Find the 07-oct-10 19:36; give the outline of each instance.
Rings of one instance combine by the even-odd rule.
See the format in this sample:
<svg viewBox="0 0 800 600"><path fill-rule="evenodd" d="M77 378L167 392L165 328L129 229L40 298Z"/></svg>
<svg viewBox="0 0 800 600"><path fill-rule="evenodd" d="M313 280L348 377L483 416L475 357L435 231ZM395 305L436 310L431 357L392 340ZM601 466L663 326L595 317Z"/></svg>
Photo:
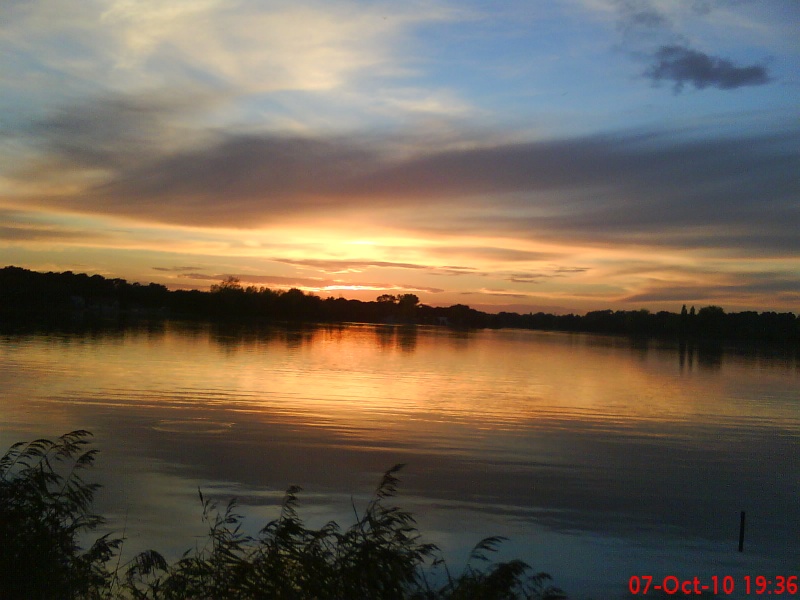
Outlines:
<svg viewBox="0 0 800 600"><path fill-rule="evenodd" d="M761 595L778 595L793 596L798 594L798 576L794 575L769 577L762 575L753 576L749 575L743 577L738 584L734 576L712 576L708 582L703 582L700 577L682 578L672 575L665 576L660 581L649 575L634 575L629 578L629 590L632 595L645 595L651 591L662 591L668 594L698 595L708 592L715 594L731 595L738 589L748 595L752 594Z"/></svg>

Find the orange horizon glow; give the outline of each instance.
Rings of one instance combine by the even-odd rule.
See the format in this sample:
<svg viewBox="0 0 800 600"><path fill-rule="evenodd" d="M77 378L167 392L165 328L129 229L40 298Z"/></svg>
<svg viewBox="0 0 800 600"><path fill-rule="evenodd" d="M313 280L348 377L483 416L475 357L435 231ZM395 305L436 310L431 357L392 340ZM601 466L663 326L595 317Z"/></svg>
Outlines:
<svg viewBox="0 0 800 600"><path fill-rule="evenodd" d="M423 303L437 307L463 303L487 312L584 312L603 309L679 310L682 304L721 305L728 310L795 310L792 296L780 298L730 293L718 297L632 302L625 299L650 289L697 285L735 288L739 273L767 269L791 271L793 259L751 257L746 262L725 257L698 259L697 253L673 249L572 246L524 241L514 244L507 238L468 236L415 236L412 232L362 229L360 237L331 229L328 224L243 230L170 226L96 216L56 215L43 211L26 220L38 235L21 243L0 245L23 259L7 263L35 270L88 272L145 283L156 282L172 289L207 289L228 275L236 276L245 285L285 290L293 288L320 295L340 295L368 301L384 293L416 293ZM103 257L98 263L86 263L86 256Z"/></svg>
<svg viewBox="0 0 800 600"><path fill-rule="evenodd" d="M466 304L482 310L565 313L604 309L679 310L682 305L719 305L727 310L798 311L800 296L796 166L800 144L794 97L787 93L800 53L794 29L798 9L787 4L698 3L687 0L642 3L590 0L540 5L512 0L499 9L472 2L356 5L347 0L313 4L247 3L229 7L215 1L170 6L117 0L74 7L34 0L14 6L0 25L0 52L7 58L3 87L4 144L0 145L0 264L39 270L84 272L180 289L203 289L232 274L249 284L355 296L409 291L431 306Z"/></svg>

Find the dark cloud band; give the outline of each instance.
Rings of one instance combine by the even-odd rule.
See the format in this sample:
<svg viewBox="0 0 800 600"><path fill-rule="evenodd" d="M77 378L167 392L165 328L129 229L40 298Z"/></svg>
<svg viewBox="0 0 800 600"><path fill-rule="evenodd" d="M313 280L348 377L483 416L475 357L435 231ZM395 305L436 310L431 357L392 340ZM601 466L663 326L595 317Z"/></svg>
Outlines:
<svg viewBox="0 0 800 600"><path fill-rule="evenodd" d="M600 135L519 143L475 143L467 149L436 149L436 140L398 157L392 150L402 144L408 150L410 141L373 136L305 137L272 134L219 136L185 149L156 150L134 144L125 151L141 154L121 163L101 159L86 168L102 169L107 175L104 183L74 194L24 199L28 203L86 213L126 216L152 222L211 227L224 226L246 228L288 223L338 223L365 222L429 234L497 234L512 239L546 240L563 243L664 245L737 248L755 252L800 253L798 198L800 194L800 130L755 134L705 138L702 132L686 131L681 136L657 131ZM53 135L42 171L77 154L83 163L95 160L87 147L93 143L91 128L75 125L81 132L65 147L63 129L41 130L41 136ZM552 260L554 255L511 248L496 249L498 260ZM98 134L109 154L129 143L122 128L109 128ZM103 101L105 121L111 122L114 109L130 115L130 105ZM156 112L143 108L135 114L146 122ZM411 270L422 267L411 262L390 265ZM306 264L324 269L334 265Z"/></svg>

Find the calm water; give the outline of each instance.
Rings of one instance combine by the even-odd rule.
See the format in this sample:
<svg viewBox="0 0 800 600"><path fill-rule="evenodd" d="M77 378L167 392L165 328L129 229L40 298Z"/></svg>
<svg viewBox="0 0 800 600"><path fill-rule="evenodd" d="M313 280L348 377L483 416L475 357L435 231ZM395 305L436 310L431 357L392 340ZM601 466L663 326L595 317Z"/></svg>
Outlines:
<svg viewBox="0 0 800 600"><path fill-rule="evenodd" d="M352 522L351 500L363 507L384 470L399 462L406 463L398 503L414 511L425 539L440 544L452 568L459 570L471 546L485 535L509 536L498 558L519 557L548 572L575 598L614 598L626 589L630 575L725 576L798 574L800 555L800 368L796 354L688 349L607 337L516 331L457 332L442 328L406 328L359 325L295 330L229 331L209 326L168 325L108 332L0 336L0 439L3 449L15 441L86 428L94 432L101 453L95 479L104 484L97 507L118 531L126 527L126 553L152 547L173 555L192 547L203 530L196 488L225 499L236 495L254 531L273 517L287 485L302 484L301 514L314 527L332 518L347 526ZM748 514L745 553L737 553L740 510Z"/></svg>

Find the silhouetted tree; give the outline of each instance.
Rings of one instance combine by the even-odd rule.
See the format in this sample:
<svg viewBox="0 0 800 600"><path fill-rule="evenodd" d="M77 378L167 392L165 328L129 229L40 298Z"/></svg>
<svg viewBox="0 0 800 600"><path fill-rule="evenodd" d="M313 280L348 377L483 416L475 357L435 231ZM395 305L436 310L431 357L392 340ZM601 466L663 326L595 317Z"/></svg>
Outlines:
<svg viewBox="0 0 800 600"><path fill-rule="evenodd" d="M232 275L224 278L220 284L215 284L211 286L210 290L212 293L216 293L230 291L243 291L240 279Z"/></svg>
<svg viewBox="0 0 800 600"><path fill-rule="evenodd" d="M415 307L419 302L419 298L415 294L407 293L399 296L397 300L398 304L402 307Z"/></svg>
<svg viewBox="0 0 800 600"><path fill-rule="evenodd" d="M708 306L700 309L697 314L696 323L697 332L706 337L718 338L724 335L726 328L726 316L724 310L718 306Z"/></svg>

